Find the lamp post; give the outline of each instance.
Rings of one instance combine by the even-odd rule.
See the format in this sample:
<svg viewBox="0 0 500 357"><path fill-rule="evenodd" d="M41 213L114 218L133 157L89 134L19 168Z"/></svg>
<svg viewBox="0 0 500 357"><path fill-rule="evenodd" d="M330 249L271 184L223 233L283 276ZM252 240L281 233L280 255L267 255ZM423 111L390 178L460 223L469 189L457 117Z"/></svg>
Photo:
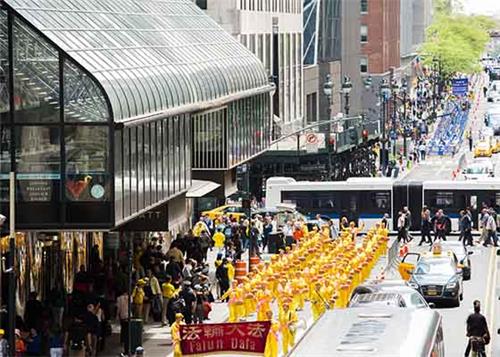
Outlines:
<svg viewBox="0 0 500 357"><path fill-rule="evenodd" d="M407 136L406 131L408 123L407 122L407 110L406 106L407 104L408 84L406 78L402 79L401 89L403 105L403 147L404 157L407 158Z"/></svg>
<svg viewBox="0 0 500 357"><path fill-rule="evenodd" d="M397 149L396 151L397 137L398 137L397 132L397 97L399 93L400 89L400 88L396 80L393 80L391 85L391 89L393 98L393 106L392 121L391 125L393 138L393 155L394 159L396 159Z"/></svg>
<svg viewBox="0 0 500 357"><path fill-rule="evenodd" d="M382 168L382 172L384 172L387 165L386 159L386 145L387 141L386 130L386 104L387 100L390 95L390 88L388 83L386 79L383 79L380 85L379 91L381 107L382 131L382 151L380 157L380 167Z"/></svg>
<svg viewBox="0 0 500 357"><path fill-rule="evenodd" d="M342 84L342 93L344 94L345 98L345 108L344 106L345 111L345 115L348 116L349 114L349 95L352 89L352 83L349 77L346 75L345 77L344 75L344 80Z"/></svg>
<svg viewBox="0 0 500 357"><path fill-rule="evenodd" d="M437 91L438 85L438 75L437 71L438 67L438 60L437 58L433 58L432 63L433 63L432 84L432 91L433 95L432 99L433 103L433 108L432 110L433 116L432 120L435 121L437 117L437 103L438 89Z"/></svg>
<svg viewBox="0 0 500 357"><path fill-rule="evenodd" d="M327 168L328 176L328 180L331 180L332 172L332 164L331 157L332 153L331 132L331 101L333 90L333 83L330 74L327 74L323 86L323 91L328 103L327 110L327 118L328 122L327 127L325 138L325 142L327 149L328 161Z"/></svg>

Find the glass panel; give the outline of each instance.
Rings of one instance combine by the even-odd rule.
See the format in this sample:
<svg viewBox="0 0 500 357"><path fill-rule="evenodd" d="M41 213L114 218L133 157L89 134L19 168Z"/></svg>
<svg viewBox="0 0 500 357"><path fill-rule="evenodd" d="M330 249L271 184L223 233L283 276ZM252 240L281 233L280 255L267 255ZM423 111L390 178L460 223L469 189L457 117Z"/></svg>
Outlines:
<svg viewBox="0 0 500 357"><path fill-rule="evenodd" d="M8 201L9 197L9 173L11 169L11 156L10 152L11 146L11 134L10 127L1 125L0 128L0 201ZM1 113L2 116L5 113Z"/></svg>
<svg viewBox="0 0 500 357"><path fill-rule="evenodd" d="M14 87L16 118L16 122L27 122L44 123L59 122L60 118L59 93L59 63L57 51L53 48L38 35L29 29L17 19L13 26L14 40L14 51L15 83Z"/></svg>
<svg viewBox="0 0 500 357"><path fill-rule="evenodd" d="M16 152L17 180L19 185L17 195L20 200L27 201L45 201L58 200L59 196L58 192L60 179L60 128L41 126L25 126L16 128L15 132Z"/></svg>
<svg viewBox="0 0 500 357"><path fill-rule="evenodd" d="M156 122L151 124L151 138L150 142L151 154L151 200L153 204L159 201L158 196L158 191L162 186L158 187L157 167L158 161L157 163L158 158L157 149L158 151L157 140L157 136L159 136L158 129L160 124Z"/></svg>
<svg viewBox="0 0 500 357"><path fill-rule="evenodd" d="M115 133L115 155L114 162L115 166L114 175L115 197L115 219L119 220L123 218L123 208L124 184L123 177L124 179L123 165L122 161L123 159L122 130L117 130Z"/></svg>
<svg viewBox="0 0 500 357"><path fill-rule="evenodd" d="M170 107L190 103L197 99L210 100L238 91L267 84L267 76L261 63L212 20L191 3L154 1L137 3L130 1L117 3L112 0L104 0L88 2L41 0L34 1L11 0L8 5L34 25L52 41L69 53L74 60L79 63L97 78L105 89L113 108L115 119L126 119L132 116L161 111ZM45 48L36 43L38 39L35 35L30 44L22 45L26 51L17 52L25 57L17 63L25 67L23 74L28 74L30 84L19 87L30 96L20 96L19 108L47 107L49 102L58 99L48 90L57 88L57 76L50 75L57 66L57 52L48 53L49 46ZM67 121L81 121L85 116L78 113L86 108L86 101L92 102L87 111L99 113L100 99L93 100L88 98L101 96L88 78L82 81L81 93L73 92L76 97L68 96L75 103L67 103ZM242 37L242 42L251 42L252 49L262 58L264 54L261 35L256 46L255 35L248 39ZM38 117L26 119L49 121L49 108L43 118ZM78 102L79 95L84 95L84 102ZM101 121L106 115L96 117ZM33 69L37 77L28 71ZM33 62L33 58L43 59ZM261 0L257 5L262 8ZM37 53L43 56L32 56ZM78 111L73 110L75 105Z"/></svg>
<svg viewBox="0 0 500 357"><path fill-rule="evenodd" d="M7 119L1 114L8 112L9 108L8 76L8 72L9 68L8 63L8 42L7 19L7 12L3 10L0 10L0 112L2 123L4 123L4 119Z"/></svg>
<svg viewBox="0 0 500 357"><path fill-rule="evenodd" d="M109 152L108 143L108 128L103 126L66 126L64 130L66 159L66 198L70 201L102 201L109 200L110 194L110 185L108 167L108 156Z"/></svg>
<svg viewBox="0 0 500 357"><path fill-rule="evenodd" d="M144 186L144 191L145 207L151 205L151 179L152 181L151 172L151 123L144 124Z"/></svg>
<svg viewBox="0 0 500 357"><path fill-rule="evenodd" d="M123 131L123 148L122 146L123 154L123 196L124 206L123 217L128 217L131 213L131 188L132 176L136 171L132 172L130 163L131 161L131 157L130 132L130 128L125 128Z"/></svg>
<svg viewBox="0 0 500 357"><path fill-rule="evenodd" d="M137 131L137 127L129 128L130 134L130 155L131 161L130 161L131 199L131 215L138 211L139 178L138 159L138 146ZM140 142L142 143L142 139Z"/></svg>
<svg viewBox="0 0 500 357"><path fill-rule="evenodd" d="M138 211L144 208L145 197L144 196L145 188L144 163L144 130L141 124L137 128L137 138L138 146L137 150L138 168Z"/></svg>
<svg viewBox="0 0 500 357"><path fill-rule="evenodd" d="M169 118L167 119L168 127L168 147L169 169L169 175L168 173L169 179L169 196L173 195L175 190L174 187L174 168L176 164L176 162L174 162L174 153L175 149L174 142L174 135L173 130L174 124L174 120L173 118Z"/></svg>
<svg viewBox="0 0 500 357"><path fill-rule="evenodd" d="M106 122L109 118L109 113L105 99L101 90L92 79L87 76L83 71L70 61L65 61L64 66L64 113L66 122Z"/></svg>

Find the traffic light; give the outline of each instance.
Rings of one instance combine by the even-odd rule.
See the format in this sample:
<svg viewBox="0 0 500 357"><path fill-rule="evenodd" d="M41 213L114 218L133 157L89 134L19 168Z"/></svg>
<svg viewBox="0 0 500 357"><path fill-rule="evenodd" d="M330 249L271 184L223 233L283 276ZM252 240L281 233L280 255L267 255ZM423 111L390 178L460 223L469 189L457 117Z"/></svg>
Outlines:
<svg viewBox="0 0 500 357"><path fill-rule="evenodd" d="M331 134L329 138L327 143L328 147L327 147L330 152L334 152L335 150L335 136Z"/></svg>
<svg viewBox="0 0 500 357"><path fill-rule="evenodd" d="M365 144L368 140L369 133L367 129L363 129L362 134L363 142L365 142Z"/></svg>

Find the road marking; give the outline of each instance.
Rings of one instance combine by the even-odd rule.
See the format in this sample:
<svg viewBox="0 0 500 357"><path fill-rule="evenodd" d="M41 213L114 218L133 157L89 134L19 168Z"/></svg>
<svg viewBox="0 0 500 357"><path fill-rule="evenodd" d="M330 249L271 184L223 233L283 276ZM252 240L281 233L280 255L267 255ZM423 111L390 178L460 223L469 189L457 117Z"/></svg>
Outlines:
<svg viewBox="0 0 500 357"><path fill-rule="evenodd" d="M487 318L488 324L490 327L490 336L493 337L494 331L491 329L494 329L494 307L495 301L494 296L491 303L490 300L495 292L497 269L497 262L495 258L496 254L496 248L491 248L490 254L488 276L486 288L485 307L485 314ZM487 348L488 350L488 355L491 355L491 350L493 344L491 340Z"/></svg>

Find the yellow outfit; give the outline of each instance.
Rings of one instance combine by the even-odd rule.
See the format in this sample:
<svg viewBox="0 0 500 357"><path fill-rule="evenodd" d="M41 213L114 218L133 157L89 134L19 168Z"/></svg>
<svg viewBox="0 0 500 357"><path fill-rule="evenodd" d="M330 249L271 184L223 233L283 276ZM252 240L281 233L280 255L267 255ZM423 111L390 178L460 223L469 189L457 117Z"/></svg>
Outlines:
<svg viewBox="0 0 500 357"><path fill-rule="evenodd" d="M235 269L233 265L234 264L228 263L227 266L227 272L230 283L231 282L234 280L235 273Z"/></svg>
<svg viewBox="0 0 500 357"><path fill-rule="evenodd" d="M279 349L278 345L279 337L279 330L280 328L279 323L275 322L276 321L271 321L271 325L268 336L267 336L265 349L264 353L264 357L277 357Z"/></svg>
<svg viewBox="0 0 500 357"><path fill-rule="evenodd" d="M225 235L221 232L216 232L213 236L212 238L214 242L214 247L217 248L222 248L224 247L225 239Z"/></svg>
<svg viewBox="0 0 500 357"><path fill-rule="evenodd" d="M138 305L142 305L144 301L145 293L142 287L140 287L136 286L133 291L132 295L132 299L133 303Z"/></svg>
<svg viewBox="0 0 500 357"><path fill-rule="evenodd" d="M296 312L289 310L287 311L281 310L279 314L279 320L282 337L282 351L285 356L288 354L289 348L293 346L295 342L295 327L293 326L298 320Z"/></svg>
<svg viewBox="0 0 500 357"><path fill-rule="evenodd" d="M170 283L166 282L162 284L162 296L165 298L171 299L176 294L176 290L174 286Z"/></svg>
<svg viewBox="0 0 500 357"><path fill-rule="evenodd" d="M182 322L178 323L180 322L175 321L172 325L171 327L171 331L172 341L174 348L174 357L181 357L182 355L181 344L180 329L180 325L185 324Z"/></svg>

